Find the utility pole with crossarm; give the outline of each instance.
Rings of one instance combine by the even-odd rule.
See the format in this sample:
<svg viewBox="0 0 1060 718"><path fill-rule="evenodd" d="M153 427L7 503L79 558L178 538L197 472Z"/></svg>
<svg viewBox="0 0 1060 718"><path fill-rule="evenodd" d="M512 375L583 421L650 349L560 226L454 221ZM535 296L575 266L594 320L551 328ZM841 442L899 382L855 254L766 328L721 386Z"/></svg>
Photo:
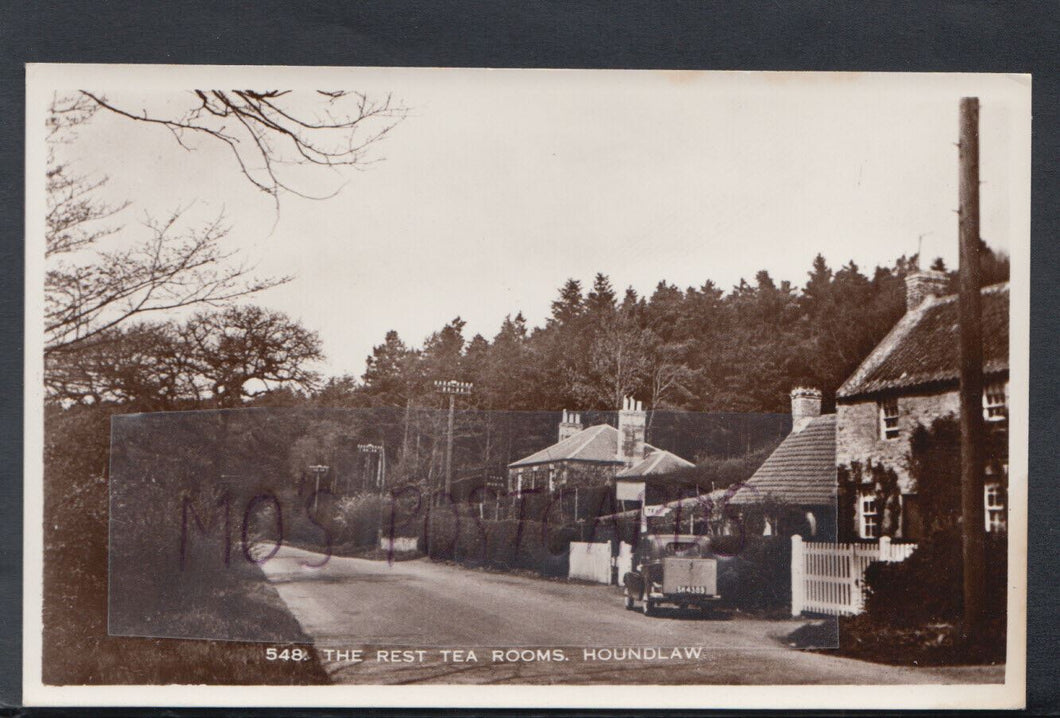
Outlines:
<svg viewBox="0 0 1060 718"><path fill-rule="evenodd" d="M445 472L445 481L444 492L446 496L450 495L452 484L452 461L455 401L456 395L471 395L473 387L473 383L452 380L434 382L436 390L443 394L448 395L449 399L447 441Z"/></svg>
<svg viewBox="0 0 1060 718"><path fill-rule="evenodd" d="M381 492L385 486L385 474L386 470L385 451L384 446L372 444L358 444L358 452L366 454L373 454L377 456L377 460L375 470L375 477L374 482L377 489Z"/></svg>

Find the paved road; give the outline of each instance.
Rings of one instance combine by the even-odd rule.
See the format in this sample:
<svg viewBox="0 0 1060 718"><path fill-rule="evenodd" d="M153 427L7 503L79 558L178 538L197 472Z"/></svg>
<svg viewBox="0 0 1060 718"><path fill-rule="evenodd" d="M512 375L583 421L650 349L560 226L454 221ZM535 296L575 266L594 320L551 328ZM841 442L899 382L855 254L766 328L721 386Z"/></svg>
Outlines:
<svg viewBox="0 0 1060 718"><path fill-rule="evenodd" d="M263 566L266 574L314 644L329 676L337 683L689 683L722 684L947 683L1003 681L1003 672L998 668L912 669L884 666L787 648L781 639L805 621L734 618L708 619L675 610L653 619L624 609L619 588L539 579L472 570L420 560L394 563L333 557L320 569L302 565L319 561L318 555L287 547ZM643 655L620 660L625 647L639 647ZM443 656L441 649L466 653Z"/></svg>

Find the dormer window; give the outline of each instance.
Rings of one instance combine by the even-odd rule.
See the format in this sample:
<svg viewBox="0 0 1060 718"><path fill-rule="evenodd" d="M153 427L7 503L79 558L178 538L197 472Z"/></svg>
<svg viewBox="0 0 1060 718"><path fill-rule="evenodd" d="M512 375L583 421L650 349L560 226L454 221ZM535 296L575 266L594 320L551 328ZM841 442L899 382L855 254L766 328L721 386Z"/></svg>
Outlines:
<svg viewBox="0 0 1060 718"><path fill-rule="evenodd" d="M887 440L895 439L899 437L898 419L898 405L897 398L883 400L879 402L880 428L880 438Z"/></svg>
<svg viewBox="0 0 1060 718"><path fill-rule="evenodd" d="M990 422L1004 421L1007 417L1007 384L1003 382L988 383L984 388L983 397L983 402L984 420Z"/></svg>

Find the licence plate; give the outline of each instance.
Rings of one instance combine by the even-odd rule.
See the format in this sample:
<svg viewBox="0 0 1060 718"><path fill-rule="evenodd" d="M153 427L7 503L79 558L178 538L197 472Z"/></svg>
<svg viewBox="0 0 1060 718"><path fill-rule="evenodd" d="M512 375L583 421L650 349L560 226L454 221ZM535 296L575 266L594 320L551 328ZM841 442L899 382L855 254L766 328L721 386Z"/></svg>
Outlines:
<svg viewBox="0 0 1060 718"><path fill-rule="evenodd" d="M677 586L677 593L707 594L707 590L705 586Z"/></svg>

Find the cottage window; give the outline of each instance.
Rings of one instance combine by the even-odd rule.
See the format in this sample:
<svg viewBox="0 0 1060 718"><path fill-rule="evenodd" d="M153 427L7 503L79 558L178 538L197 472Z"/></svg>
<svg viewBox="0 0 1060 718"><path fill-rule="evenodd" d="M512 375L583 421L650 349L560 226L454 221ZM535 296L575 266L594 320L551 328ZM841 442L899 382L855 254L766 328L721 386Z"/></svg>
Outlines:
<svg viewBox="0 0 1060 718"><path fill-rule="evenodd" d="M899 436L898 421L898 403L896 398L883 400L879 403L880 423L880 434L882 439L895 439Z"/></svg>
<svg viewBox="0 0 1060 718"><path fill-rule="evenodd" d="M1006 530L1005 502L1004 487L999 483L990 483L984 486L984 508L985 528L986 532L1002 532Z"/></svg>
<svg viewBox="0 0 1060 718"><path fill-rule="evenodd" d="M1004 421L1007 417L1007 399L1006 384L1003 382L998 382L985 385L983 396L984 418L987 421Z"/></svg>
<svg viewBox="0 0 1060 718"><path fill-rule="evenodd" d="M870 493L865 493L861 495L859 504L860 532L861 537L867 539L874 539L879 537L879 517L876 497L874 492Z"/></svg>

